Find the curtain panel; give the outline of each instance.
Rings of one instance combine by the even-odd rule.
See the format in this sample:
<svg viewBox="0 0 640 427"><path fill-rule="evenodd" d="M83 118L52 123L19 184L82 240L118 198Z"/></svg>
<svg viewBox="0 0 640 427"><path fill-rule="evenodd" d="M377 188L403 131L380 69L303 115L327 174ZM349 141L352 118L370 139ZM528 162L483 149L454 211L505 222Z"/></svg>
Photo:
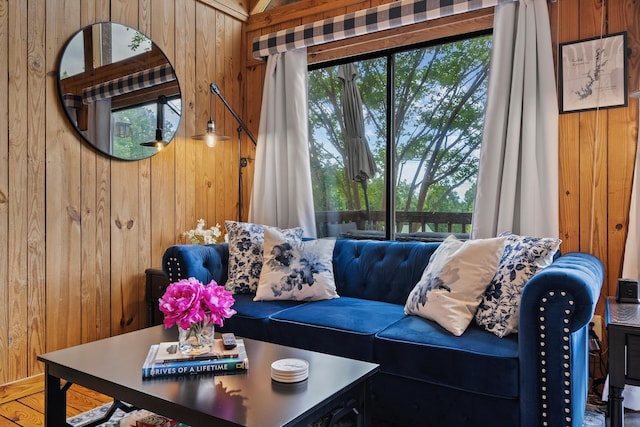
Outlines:
<svg viewBox="0 0 640 427"><path fill-rule="evenodd" d="M267 63L261 110L252 193L248 217L250 222L276 226L281 228L302 227L306 237L316 237L316 227L311 178L308 135L307 68L307 53L305 48L301 50L275 54L270 56Z"/></svg>
<svg viewBox="0 0 640 427"><path fill-rule="evenodd" d="M497 5L494 17L493 44L477 187L472 224L472 238L489 238L505 231L539 237L557 237L559 233L558 168L558 106L549 18L546 0L507 0Z"/></svg>

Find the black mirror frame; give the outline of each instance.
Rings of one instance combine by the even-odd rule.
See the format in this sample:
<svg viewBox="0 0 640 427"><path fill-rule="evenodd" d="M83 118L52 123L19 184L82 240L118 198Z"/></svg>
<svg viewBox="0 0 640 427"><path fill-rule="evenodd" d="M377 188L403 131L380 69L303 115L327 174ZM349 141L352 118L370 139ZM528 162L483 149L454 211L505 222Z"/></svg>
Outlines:
<svg viewBox="0 0 640 427"><path fill-rule="evenodd" d="M127 161L134 161L146 159L158 153L160 149L172 142L179 128L182 117L181 108L178 115L179 117L174 130L170 135L171 137L163 141L161 129L155 129L156 141L162 142L157 149L149 142L139 144L148 147L153 147L148 149L148 155L130 158L116 155L102 148L88 137L76 122L71 112L72 108L67 106L65 102L65 95L61 77L63 60L71 43L79 34L83 34L88 29L100 25L108 24L121 26L142 35L151 43L152 49L157 51L163 57L171 71L175 77L174 81L177 88L177 95L172 95L171 98L179 98L182 105L181 91L180 85L173 66L166 55L158 45L149 37L137 29L124 24L112 21L101 21L83 27L73 34L65 43L60 51L57 63L56 73L58 96L69 123L83 140L98 152L115 159ZM164 94L158 97L157 105L166 108L167 98ZM156 111L154 122L157 118L159 127L160 117L164 117L164 113L158 114ZM157 83L152 86L160 85L164 83Z"/></svg>

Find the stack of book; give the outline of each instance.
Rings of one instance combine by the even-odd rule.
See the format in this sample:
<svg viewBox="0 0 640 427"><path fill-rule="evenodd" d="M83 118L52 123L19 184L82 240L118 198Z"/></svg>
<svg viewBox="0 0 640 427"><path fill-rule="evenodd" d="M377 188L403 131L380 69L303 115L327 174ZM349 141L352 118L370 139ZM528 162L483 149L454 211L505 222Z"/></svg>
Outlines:
<svg viewBox="0 0 640 427"><path fill-rule="evenodd" d="M221 339L215 339L211 352L193 356L183 355L178 349L178 342L165 342L151 346L142 368L142 378L153 378L210 373L218 374L225 373L241 372L248 369L249 364L243 339L237 339L237 346L231 350L224 349Z"/></svg>

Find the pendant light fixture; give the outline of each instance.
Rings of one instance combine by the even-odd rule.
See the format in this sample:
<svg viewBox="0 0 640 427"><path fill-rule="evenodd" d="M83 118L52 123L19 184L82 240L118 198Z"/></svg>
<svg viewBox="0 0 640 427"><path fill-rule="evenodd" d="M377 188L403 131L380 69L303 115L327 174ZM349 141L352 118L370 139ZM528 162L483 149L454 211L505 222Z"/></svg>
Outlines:
<svg viewBox="0 0 640 427"><path fill-rule="evenodd" d="M205 140L208 146L213 147L218 140L229 140L230 136L221 136L215 130L215 125L211 116L213 97L214 94L218 97L228 111L238 123L237 132L237 147L239 167L238 176L238 219L240 222L243 218L243 194L242 190L243 182L243 170L248 164L249 158L242 156L241 133L244 131L255 147L257 141L244 122L237 113L231 106L222 94L218 85L214 83L210 83L210 118L207 124L207 133L198 135L191 137L194 139Z"/></svg>
<svg viewBox="0 0 640 427"><path fill-rule="evenodd" d="M140 143L141 146L150 147L154 147L158 153L160 151L169 143L163 140L164 114L164 107L167 103L165 95L158 96L157 107L157 125L156 129L155 140L142 143Z"/></svg>
<svg viewBox="0 0 640 427"><path fill-rule="evenodd" d="M210 90L209 99L210 97L210 105L209 112L210 116L207 124L207 128L205 133L200 134L192 136L192 139L199 140L204 140L207 146L211 148L215 146L218 141L228 140L231 138L228 136L222 135L216 132L215 123L213 119L213 94Z"/></svg>

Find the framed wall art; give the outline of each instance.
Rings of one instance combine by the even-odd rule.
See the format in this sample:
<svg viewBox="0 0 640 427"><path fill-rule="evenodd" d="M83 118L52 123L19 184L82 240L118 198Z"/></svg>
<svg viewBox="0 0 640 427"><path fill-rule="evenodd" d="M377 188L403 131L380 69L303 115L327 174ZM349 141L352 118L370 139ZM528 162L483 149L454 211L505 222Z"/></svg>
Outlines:
<svg viewBox="0 0 640 427"><path fill-rule="evenodd" d="M602 108L618 107L627 105L627 49L626 32L622 32L599 37L560 44L560 76L559 81L560 103L560 112L565 113Z"/></svg>

